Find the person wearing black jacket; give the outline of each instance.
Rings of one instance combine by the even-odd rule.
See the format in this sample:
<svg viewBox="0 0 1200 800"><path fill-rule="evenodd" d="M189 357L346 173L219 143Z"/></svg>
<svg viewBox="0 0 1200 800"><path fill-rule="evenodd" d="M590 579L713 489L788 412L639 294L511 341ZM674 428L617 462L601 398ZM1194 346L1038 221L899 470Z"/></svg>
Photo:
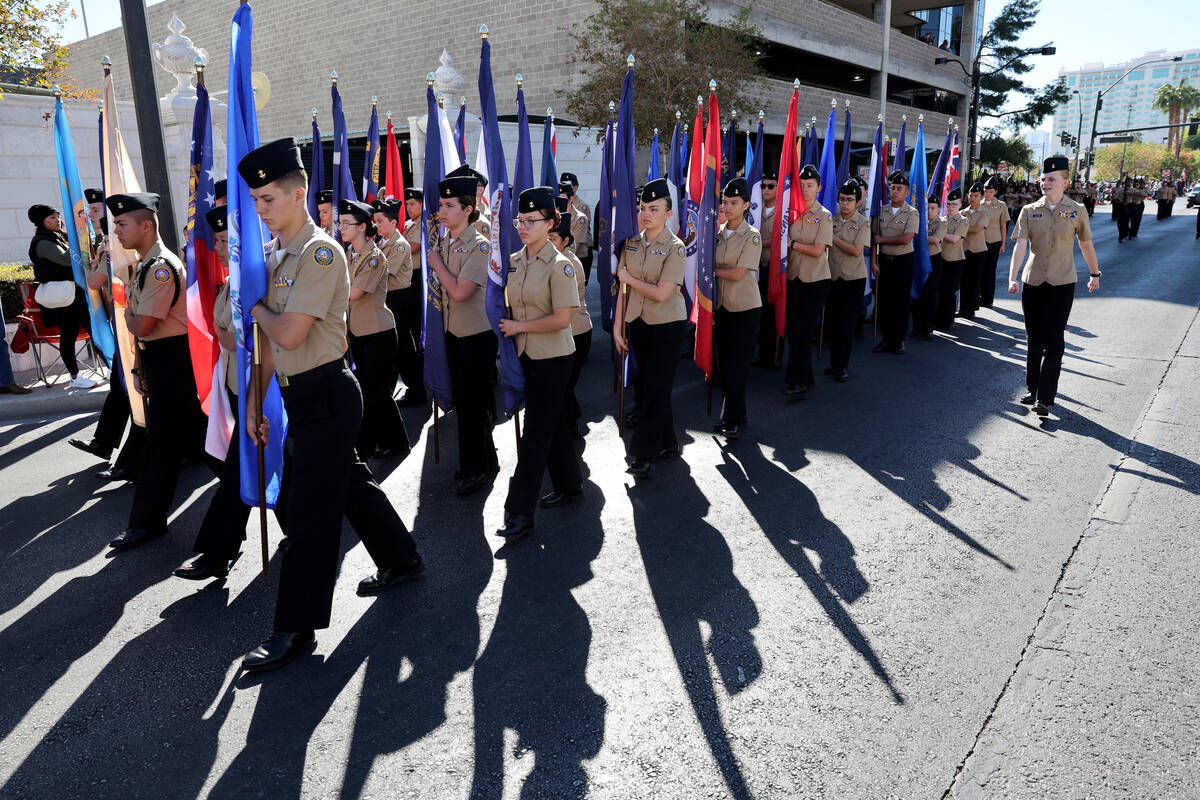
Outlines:
<svg viewBox="0 0 1200 800"><path fill-rule="evenodd" d="M37 283L42 284L57 281L74 282L69 249L62 227L62 220L57 210L48 205L36 204L28 209L28 218L36 227L29 249L29 256ZM90 333L90 319L84 290L76 284L74 300L68 305L58 308L41 307L42 317L45 325L59 328L60 338L59 347L63 364L71 378L69 389L89 389L96 385L95 381L79 375L75 349L80 328Z"/></svg>

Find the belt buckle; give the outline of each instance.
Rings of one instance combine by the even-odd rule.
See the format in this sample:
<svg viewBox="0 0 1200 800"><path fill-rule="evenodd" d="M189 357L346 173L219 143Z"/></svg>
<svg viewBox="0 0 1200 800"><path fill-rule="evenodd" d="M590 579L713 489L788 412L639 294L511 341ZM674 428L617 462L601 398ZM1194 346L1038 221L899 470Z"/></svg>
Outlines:
<svg viewBox="0 0 1200 800"><path fill-rule="evenodd" d="M287 388L289 385L289 380L286 375L278 374L277 377L278 383L281 388Z"/></svg>

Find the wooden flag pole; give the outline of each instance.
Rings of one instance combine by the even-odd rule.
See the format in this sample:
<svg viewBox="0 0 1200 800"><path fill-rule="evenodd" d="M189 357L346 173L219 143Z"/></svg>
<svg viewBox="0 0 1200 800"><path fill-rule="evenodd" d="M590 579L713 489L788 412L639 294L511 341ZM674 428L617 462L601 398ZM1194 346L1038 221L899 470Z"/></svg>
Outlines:
<svg viewBox="0 0 1200 800"><path fill-rule="evenodd" d="M269 563L267 529L266 475L265 468L265 448L256 430L254 432L257 454L258 496L261 550L264 575L269 573ZM260 347L259 324L255 321L252 328L253 334L254 376L253 376L256 398L256 422L261 424L263 409L264 391Z"/></svg>

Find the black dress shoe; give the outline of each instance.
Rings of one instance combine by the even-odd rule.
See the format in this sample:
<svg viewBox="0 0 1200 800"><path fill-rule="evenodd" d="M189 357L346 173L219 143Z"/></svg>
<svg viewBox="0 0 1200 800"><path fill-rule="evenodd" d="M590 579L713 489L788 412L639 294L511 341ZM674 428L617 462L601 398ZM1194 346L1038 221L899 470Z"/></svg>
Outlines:
<svg viewBox="0 0 1200 800"><path fill-rule="evenodd" d="M559 492L553 491L543 496L539 500L539 505L544 508L551 508L567 504L579 498L582 494L582 489L578 489L567 492Z"/></svg>
<svg viewBox="0 0 1200 800"><path fill-rule="evenodd" d="M891 350L892 354L901 355L905 354L906 350L905 344L902 342Z"/></svg>
<svg viewBox="0 0 1200 800"><path fill-rule="evenodd" d="M650 473L651 467L651 463L649 459L641 458L636 458L625 471L636 478L644 478Z"/></svg>
<svg viewBox="0 0 1200 800"><path fill-rule="evenodd" d="M224 578L228 573L230 567L241 554L236 555L231 559L226 559L203 553L189 564L179 567L173 571L173 575L190 580L204 580L210 578Z"/></svg>
<svg viewBox="0 0 1200 800"><path fill-rule="evenodd" d="M80 450L106 461L110 458L112 448L103 445L97 442L94 438L88 441L84 441L79 439L71 438L67 443Z"/></svg>
<svg viewBox="0 0 1200 800"><path fill-rule="evenodd" d="M663 459L667 459L681 456L682 450L679 446L661 449L656 458Z"/></svg>
<svg viewBox="0 0 1200 800"><path fill-rule="evenodd" d="M401 461L411 453L411 447L409 443L406 442L389 448L378 448L373 457L382 459L399 457Z"/></svg>
<svg viewBox="0 0 1200 800"><path fill-rule="evenodd" d="M316 640L312 630L300 632L275 632L260 645L245 656L241 667L247 672L264 672L280 668L315 646Z"/></svg>
<svg viewBox="0 0 1200 800"><path fill-rule="evenodd" d="M357 588L357 595L366 596L378 594L393 584L412 580L420 576L423 572L423 562L419 555L405 564L377 571L375 575L367 577L360 581Z"/></svg>
<svg viewBox="0 0 1200 800"><path fill-rule="evenodd" d="M1034 407L1034 412L1040 417L1047 417L1050 413L1050 406L1039 402Z"/></svg>
<svg viewBox="0 0 1200 800"><path fill-rule="evenodd" d="M533 517L528 515L518 514L507 516L505 526L496 531L496 535L505 539L510 542L522 538L532 532L534 525Z"/></svg>
<svg viewBox="0 0 1200 800"><path fill-rule="evenodd" d="M729 422L721 422L714 426L714 432L725 437L730 440L737 439L740 435L740 428L738 424Z"/></svg>
<svg viewBox="0 0 1200 800"><path fill-rule="evenodd" d="M848 382L849 378L848 370L845 368L841 368L836 372L835 379L839 382L843 383Z"/></svg>
<svg viewBox="0 0 1200 800"><path fill-rule="evenodd" d="M1035 393L1028 393L1019 399L1021 405L1031 406L1037 402Z"/></svg>
<svg viewBox="0 0 1200 800"><path fill-rule="evenodd" d="M884 342L880 342L873 347L872 350L873 353L881 353L890 351L890 346Z"/></svg>
<svg viewBox="0 0 1200 800"><path fill-rule="evenodd" d="M415 393L410 390L405 392L403 396L397 401L400 406L405 407L409 407L423 405L428 402L425 393Z"/></svg>
<svg viewBox="0 0 1200 800"><path fill-rule="evenodd" d="M152 528L148 529L132 528L126 530L109 542L109 547L116 551L122 551L135 548L157 538L164 536L167 532L166 526L159 528Z"/></svg>
<svg viewBox="0 0 1200 800"><path fill-rule="evenodd" d="M104 482L134 481L138 478L138 473L122 467L112 467L94 474L96 478Z"/></svg>
<svg viewBox="0 0 1200 800"><path fill-rule="evenodd" d="M456 482L456 493L460 496L465 496L470 494L482 487L485 483L487 478L486 474L479 474L459 478Z"/></svg>
<svg viewBox="0 0 1200 800"><path fill-rule="evenodd" d="M784 396L791 399L804 399L807 395L807 388L798 384L788 384L783 391Z"/></svg>

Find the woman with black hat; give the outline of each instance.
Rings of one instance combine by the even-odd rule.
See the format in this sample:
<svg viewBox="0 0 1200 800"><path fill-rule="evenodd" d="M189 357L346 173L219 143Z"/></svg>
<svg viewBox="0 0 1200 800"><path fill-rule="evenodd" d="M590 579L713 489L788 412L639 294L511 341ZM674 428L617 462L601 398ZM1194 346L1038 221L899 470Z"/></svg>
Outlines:
<svg viewBox="0 0 1200 800"><path fill-rule="evenodd" d="M986 232L994 219L982 205L983 187L981 183L975 181L970 187L968 194L969 207L963 210L962 214L968 221L967 235L965 249L965 262L960 284L959 317L973 319L979 307L980 295L980 281L986 266L988 252L986 238Z"/></svg>
<svg viewBox="0 0 1200 800"><path fill-rule="evenodd" d="M385 201L374 216L379 236L379 247L387 262L388 273L386 302L395 319L398 342L392 370L391 387L402 377L407 391L398 403L403 406L422 405L426 402L426 393L422 373L418 370L422 313L419 288L420 283L414 284L412 247L399 228L404 213L402 204L397 201Z"/></svg>
<svg viewBox="0 0 1200 800"><path fill-rule="evenodd" d="M830 366L824 371L839 382L849 381L848 366L851 354L855 325L863 308L867 277L865 253L870 243L870 222L858 208L864 191L857 180L849 179L838 190L837 211L832 220L832 246L829 250L829 263L832 280L826 307L826 321L825 334L830 346Z"/></svg>
<svg viewBox="0 0 1200 800"><path fill-rule="evenodd" d="M62 219L57 210L48 205L36 204L28 209L28 218L36 227L28 252L38 286L37 299L42 310L42 318L46 326L58 327L60 335L59 348L63 365L71 377L68 389L87 389L96 386L95 381L80 375L76 355L76 342L81 327L90 334L90 319L85 295L82 288L75 284L68 242L62 228Z"/></svg>
<svg viewBox="0 0 1200 800"><path fill-rule="evenodd" d="M498 324L504 336L513 339L526 380L525 426L518 448L517 461L505 505L505 524L496 534L511 541L532 531L535 505L552 508L572 501L582 493L582 478L579 459L573 447L571 425L566 413L566 396L573 364L574 345L570 323L578 304L578 284L573 264L548 240L549 232L560 222L553 187L536 187L522 192L518 197L516 228L524 247L510 257L510 272L506 292L509 316ZM538 499L543 477L548 471L553 491Z"/></svg>
<svg viewBox="0 0 1200 800"><path fill-rule="evenodd" d="M935 315L935 328L944 331L950 331L954 326L956 295L962 278L965 261L964 245L969 225L968 219L960 213L962 192L960 188L956 187L947 193L945 214L943 218L944 227L942 237L942 275Z"/></svg>
<svg viewBox="0 0 1200 800"><path fill-rule="evenodd" d="M1015 245L1010 266L1009 294L1020 293L1027 337L1027 395L1020 399L1021 404L1032 405L1039 416L1046 417L1055 400L1065 345L1065 330L1073 302L1077 275L1074 258L1074 245L1076 240L1089 268L1088 292L1098 290L1101 273L1093 244L1087 212L1082 204L1064 196L1071 162L1065 157L1057 156L1045 159L1041 180L1043 197L1023 208L1013 234Z"/></svg>
<svg viewBox="0 0 1200 800"><path fill-rule="evenodd" d="M448 232L429 253L428 259L441 284L446 332L445 337L458 435L459 463L456 488L458 495L467 495L482 487L499 468L492 434L491 416L494 412L494 397L491 381L495 368L498 347L496 337L486 314L485 287L488 280L490 244L475 224L478 220L476 192L478 183L473 175L445 179L439 183L439 215Z"/></svg>
<svg viewBox="0 0 1200 800"><path fill-rule="evenodd" d="M991 218L984 235L987 250L985 259L981 267L979 282L979 298L978 307L991 308L994 302L996 275L999 255L1005 252L1005 241L1010 220L1008 207L996 196L1003 188L1003 181L997 176L993 176L984 183L984 199L982 204Z"/></svg>
<svg viewBox="0 0 1200 800"><path fill-rule="evenodd" d="M588 360L592 337L592 321L587 307L585 275L582 264L573 246L572 220L566 216L569 206L567 199L560 195L555 201L561 218L549 235L549 240L571 263L576 276L580 304L572 316L571 327L575 350L567 394L567 415L576 435L580 435L578 424L582 414L575 389L583 367Z"/></svg>
<svg viewBox="0 0 1200 800"><path fill-rule="evenodd" d="M621 253L617 278L623 286L614 313L613 339L617 349L622 355L632 349L638 365L637 383L641 409L630 447L632 462L627 471L638 479L649 475L652 458L676 455L680 452L674 427L671 393L685 330L686 310L681 290L684 280L686 247L666 226L672 203L668 182L661 178L649 182L642 188L638 213L640 236L627 241ZM627 321L629 326L627 341L622 330Z"/></svg>
<svg viewBox="0 0 1200 800"><path fill-rule="evenodd" d="M818 203L817 196L820 189L820 175L815 166L808 164L799 171L799 183L806 210L789 228L787 275L787 325L788 355L783 394L791 399L803 399L815 384L812 367L812 339L827 298L831 281L828 252L832 244L832 214Z"/></svg>
<svg viewBox="0 0 1200 800"><path fill-rule="evenodd" d="M720 421L713 430L729 439L736 439L747 420L745 396L747 379L754 354L761 303L757 276L763 244L759 231L745 221L745 215L750 206L750 188L745 178L734 178L724 187L722 199L725 221L718 234L714 260L717 283L715 322L718 359L723 377L724 398Z"/></svg>
<svg viewBox="0 0 1200 800"><path fill-rule="evenodd" d="M346 248L350 274L348 325L350 348L363 397L363 417L356 441L359 458L408 456L410 446L404 424L392 395L394 385L393 370L397 340L395 320L386 303L388 280L387 261L373 240L376 230L371 220L374 210L365 203L343 199L339 211L339 229Z"/></svg>

